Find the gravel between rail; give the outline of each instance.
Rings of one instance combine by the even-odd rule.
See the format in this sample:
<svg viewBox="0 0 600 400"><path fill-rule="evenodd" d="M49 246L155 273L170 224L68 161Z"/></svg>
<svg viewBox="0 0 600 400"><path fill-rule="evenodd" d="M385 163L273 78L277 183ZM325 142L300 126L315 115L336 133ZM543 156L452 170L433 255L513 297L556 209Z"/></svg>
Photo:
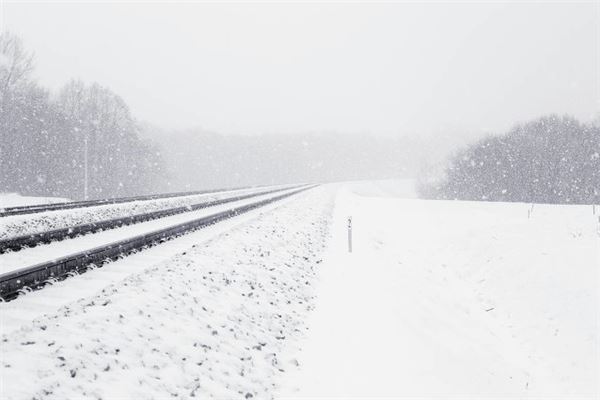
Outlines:
<svg viewBox="0 0 600 400"><path fill-rule="evenodd" d="M160 242L224 220L296 194L315 186L305 186L280 192L270 193L234 202L203 209L181 215L166 217L158 221L151 221L133 226L128 229L124 227L118 230L105 232L88 238L82 238L93 244L92 248L88 246L80 247L77 252L70 242L77 242L77 238L66 243L58 242L68 253L56 253L49 259L40 258L44 253L43 246L29 249L30 256L37 256L39 262L21 267L15 265L9 266L10 270L0 274L0 296L6 300L14 299L23 289L44 287L48 280L63 279L73 272L84 272L90 265L97 266ZM14 255L13 259L18 260L21 252L14 254L7 254L0 258L2 262ZM121 239L115 240L116 234L121 235ZM101 234L107 234L103 242Z"/></svg>
<svg viewBox="0 0 600 400"><path fill-rule="evenodd" d="M217 200L221 198L235 194L242 194L268 190L268 188L252 188L218 192L209 192L201 194L175 197L142 200L113 204L107 204L90 207L49 211L32 214L8 216L0 218L0 240L5 240L19 236L35 234L51 230L66 228L77 225L99 222L105 220L129 216L135 214L147 213L171 208L188 206L203 201Z"/></svg>

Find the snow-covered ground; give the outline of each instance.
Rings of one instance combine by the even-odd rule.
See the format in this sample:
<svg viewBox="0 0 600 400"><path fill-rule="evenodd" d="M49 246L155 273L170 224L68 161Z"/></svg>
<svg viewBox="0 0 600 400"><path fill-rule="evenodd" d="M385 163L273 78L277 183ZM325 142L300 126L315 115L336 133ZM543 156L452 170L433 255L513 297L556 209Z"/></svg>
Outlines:
<svg viewBox="0 0 600 400"><path fill-rule="evenodd" d="M229 230L213 232L212 239L204 230L176 239L18 299L0 306L2 333L0 397L4 399L40 398L144 398L264 398L269 396L280 376L296 365L297 343L305 331L306 316L314 305L313 286L331 215L332 191L326 188L311 190L248 213L229 221ZM73 292L83 297L73 300Z"/></svg>
<svg viewBox="0 0 600 400"><path fill-rule="evenodd" d="M0 273L5 273L28 267L65 256L93 249L97 247L177 225L228 210L232 208L271 198L294 190L296 189L288 189L283 191L264 195L260 195L250 198L226 203L184 213L130 225L86 235L79 236L68 240L56 241L30 248L25 248L18 251L8 252L0 256Z"/></svg>
<svg viewBox="0 0 600 400"><path fill-rule="evenodd" d="M600 294L600 242L598 219L590 206L536 205L529 219L528 204L431 201L416 200L409 181L391 180L323 186L160 245L0 305L1 363L0 398L190 398L441 398L448 399L481 398L594 399L600 397ZM347 216L353 216L353 253L348 253Z"/></svg>
<svg viewBox="0 0 600 400"><path fill-rule="evenodd" d="M414 188L414 181L411 179L387 179L372 181L368 180L348 182L344 186L351 189L354 194L362 196L373 197L386 197L413 198L417 198Z"/></svg>
<svg viewBox="0 0 600 400"><path fill-rule="evenodd" d="M0 193L0 210L7 207L24 206L42 204L57 203L69 201L69 199L60 198L52 197L35 197L23 196L17 193Z"/></svg>
<svg viewBox="0 0 600 400"><path fill-rule="evenodd" d="M283 185L279 187L240 189L171 198L143 200L97 206L44 212L27 215L17 215L0 218L0 240L57 229L69 227L76 225L89 223L173 208L190 206L201 203L228 197L272 190L287 187Z"/></svg>
<svg viewBox="0 0 600 400"><path fill-rule="evenodd" d="M391 192L406 198L383 197L381 183L373 184L370 192L366 183L345 185L337 197L332 227L333 237L320 272L317 308L311 318L309 335L300 358L300 372L289 376L280 393L281 398L480 398L597 399L600 395L599 317L600 313L600 240L598 234L598 215L592 215L592 206L566 206L536 205L529 219L527 204L432 201L415 200L398 188ZM353 234L353 253L348 253L347 216L352 216Z"/></svg>

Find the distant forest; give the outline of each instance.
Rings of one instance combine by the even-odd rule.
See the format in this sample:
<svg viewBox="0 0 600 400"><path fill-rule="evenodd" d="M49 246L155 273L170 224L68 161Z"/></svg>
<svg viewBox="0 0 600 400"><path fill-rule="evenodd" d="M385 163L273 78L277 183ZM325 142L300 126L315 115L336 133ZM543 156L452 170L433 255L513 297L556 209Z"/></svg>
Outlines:
<svg viewBox="0 0 600 400"><path fill-rule="evenodd" d="M418 185L419 194L424 198L546 203L575 204L600 204L600 120L593 124L584 124L571 117L550 115L515 127L503 135L484 138L457 152L450 160L448 165L441 176L422 176Z"/></svg>
<svg viewBox="0 0 600 400"><path fill-rule="evenodd" d="M87 84L75 79L68 82L54 94L33 80L34 58L17 36L5 32L0 34L0 192L16 192L24 195L62 197L77 199L90 198L105 198L162 192L301 182L326 182L346 180L414 177L424 160L438 159L461 140L460 135L441 135L435 139L419 137L385 137L368 135L328 134L266 135L255 136L221 135L200 129L173 131L155 127L135 119L125 101L108 88L96 83ZM486 137L456 152L440 174L422 173L418 183L418 192L424 198L559 203L600 203L600 124L583 124L570 117L547 116L515 127L505 135Z"/></svg>
<svg viewBox="0 0 600 400"><path fill-rule="evenodd" d="M34 58L18 37L6 32L0 35L0 192L16 192L24 195L62 197L73 199L84 199L86 175L88 198L106 198L150 193L286 183L405 177L413 175L419 156L414 150L418 145L410 139L383 138L366 135L325 134L267 135L254 136L234 135L221 135L200 129L174 131L155 127L135 119L125 101L108 88L96 83L86 84L78 80L69 81L55 94L33 80Z"/></svg>
<svg viewBox="0 0 600 400"><path fill-rule="evenodd" d="M197 187L217 188L250 185L307 182L329 182L349 180L413 177L422 154L416 149L425 149L426 145L413 139L404 137L399 138L372 136L364 134L282 134L248 135L222 135L199 129L190 129L174 132L148 127L143 132L163 149L162 153L169 177L168 184L170 190L187 190Z"/></svg>

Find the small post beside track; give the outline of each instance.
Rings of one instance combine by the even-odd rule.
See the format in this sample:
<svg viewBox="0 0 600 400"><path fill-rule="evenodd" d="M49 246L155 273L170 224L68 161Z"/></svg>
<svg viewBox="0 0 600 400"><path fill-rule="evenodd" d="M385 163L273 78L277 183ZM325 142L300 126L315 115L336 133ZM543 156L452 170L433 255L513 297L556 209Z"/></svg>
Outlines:
<svg viewBox="0 0 600 400"><path fill-rule="evenodd" d="M348 218L348 252L351 253L352 253L352 218L350 215Z"/></svg>

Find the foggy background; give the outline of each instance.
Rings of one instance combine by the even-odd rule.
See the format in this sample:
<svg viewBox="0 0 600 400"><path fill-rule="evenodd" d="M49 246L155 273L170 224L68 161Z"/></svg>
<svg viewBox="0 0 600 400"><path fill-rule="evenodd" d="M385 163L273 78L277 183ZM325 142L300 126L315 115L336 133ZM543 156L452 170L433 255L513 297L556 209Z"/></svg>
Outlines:
<svg viewBox="0 0 600 400"><path fill-rule="evenodd" d="M143 142L152 158L139 156L150 165L160 165L154 177L128 191L122 179L114 180L114 189L100 190L96 196L239 185L289 182L412 177L443 164L446 156L479 138L507 132L513 125L551 114L568 115L586 124L595 120L600 108L600 6L592 2L490 2L306 3L264 3L49 2L2 2L2 29L20 38L25 48L35 54L35 66L30 79L46 89L51 103L73 78L85 86L97 83L120 98L127 109L129 131ZM3 188L9 190L41 192L51 176L41 176L32 169L38 189L29 184ZM78 175L82 165L80 145L70 163ZM72 140L78 141L82 135L72 134Z"/></svg>

